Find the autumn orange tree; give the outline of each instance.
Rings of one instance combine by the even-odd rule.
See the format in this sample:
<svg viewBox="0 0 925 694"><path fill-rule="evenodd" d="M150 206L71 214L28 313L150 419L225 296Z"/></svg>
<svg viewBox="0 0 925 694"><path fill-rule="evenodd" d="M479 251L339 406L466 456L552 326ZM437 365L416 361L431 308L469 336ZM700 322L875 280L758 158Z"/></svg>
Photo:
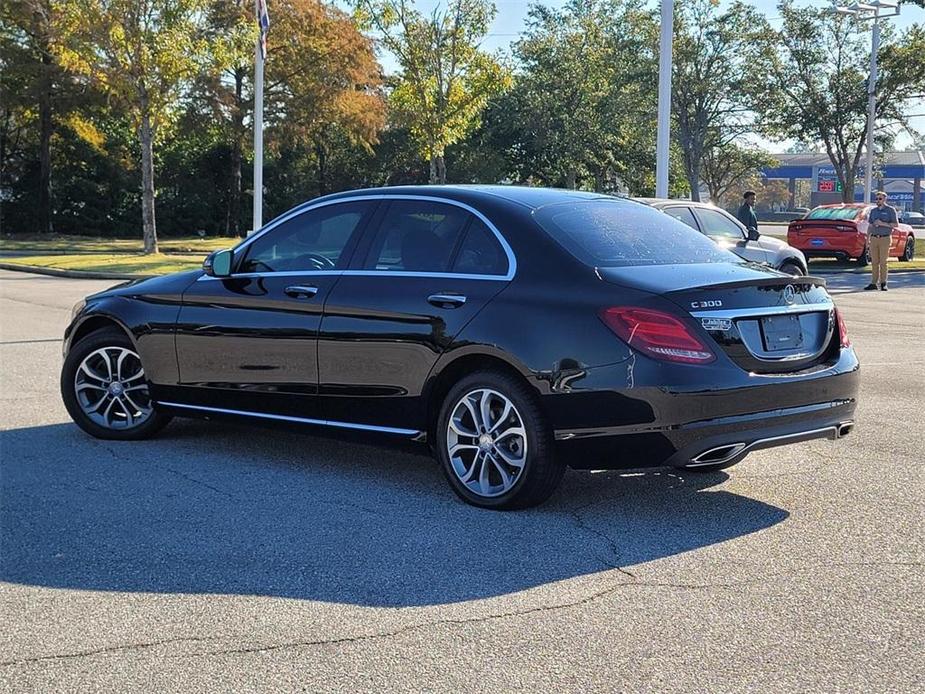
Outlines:
<svg viewBox="0 0 925 694"><path fill-rule="evenodd" d="M383 99L381 70L375 56L371 40L360 32L352 18L336 8L313 0L284 0L273 3L273 16L266 67L266 117L271 129L271 146L278 147L300 143L311 147L316 157L319 194L326 192L326 162L330 143L335 133L371 152L385 123L385 104Z"/></svg>

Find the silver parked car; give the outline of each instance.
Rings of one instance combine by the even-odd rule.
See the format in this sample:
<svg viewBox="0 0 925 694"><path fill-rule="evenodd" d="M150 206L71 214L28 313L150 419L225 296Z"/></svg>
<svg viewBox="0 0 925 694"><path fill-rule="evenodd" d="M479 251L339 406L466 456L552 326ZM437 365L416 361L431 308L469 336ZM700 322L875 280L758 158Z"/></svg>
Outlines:
<svg viewBox="0 0 925 694"><path fill-rule="evenodd" d="M802 252L779 239L754 233L750 235L747 229L733 215L711 204L682 200L643 198L637 199L659 209L712 239L719 245L748 261L765 263L785 273L796 276L807 275L807 262Z"/></svg>

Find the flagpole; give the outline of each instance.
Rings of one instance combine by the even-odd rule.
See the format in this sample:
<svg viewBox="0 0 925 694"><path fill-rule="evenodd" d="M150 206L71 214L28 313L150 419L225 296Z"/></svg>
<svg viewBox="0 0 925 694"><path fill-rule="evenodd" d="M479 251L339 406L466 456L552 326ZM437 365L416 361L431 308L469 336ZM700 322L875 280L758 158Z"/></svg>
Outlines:
<svg viewBox="0 0 925 694"><path fill-rule="evenodd" d="M263 40L262 32L258 32L255 50L255 83L254 106L254 160L253 183L253 219L252 228L248 235L255 233L262 227L263 171L263 122L264 80L264 59L262 45ZM260 0L255 0L255 16L260 17Z"/></svg>

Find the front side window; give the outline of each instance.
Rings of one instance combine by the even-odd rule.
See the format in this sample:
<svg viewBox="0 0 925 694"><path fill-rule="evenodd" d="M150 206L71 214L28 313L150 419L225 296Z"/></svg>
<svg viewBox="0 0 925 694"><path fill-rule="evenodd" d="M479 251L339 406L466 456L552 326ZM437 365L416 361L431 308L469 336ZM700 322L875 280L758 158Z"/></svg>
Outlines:
<svg viewBox="0 0 925 694"><path fill-rule="evenodd" d="M703 263L739 263L741 259L717 246L713 241L670 216L647 205L621 200L598 200L556 203L542 207L534 212L534 218L543 230L583 262L590 266L609 267Z"/></svg>
<svg viewBox="0 0 925 694"><path fill-rule="evenodd" d="M448 272L463 234L472 217L466 210L452 205L415 200L398 200L391 202L379 226L378 232L369 253L365 268L386 271L423 272Z"/></svg>
<svg viewBox="0 0 925 694"><path fill-rule="evenodd" d="M703 233L709 236L717 236L729 238L738 241L742 240L744 236L743 232L739 226L731 219L722 213L715 210L697 208L697 215L703 229Z"/></svg>
<svg viewBox="0 0 925 694"><path fill-rule="evenodd" d="M372 209L372 203L363 201L332 204L306 211L283 222L257 239L247 247L245 257L238 270L243 273L333 270L340 267L343 254L351 238L358 230Z"/></svg>

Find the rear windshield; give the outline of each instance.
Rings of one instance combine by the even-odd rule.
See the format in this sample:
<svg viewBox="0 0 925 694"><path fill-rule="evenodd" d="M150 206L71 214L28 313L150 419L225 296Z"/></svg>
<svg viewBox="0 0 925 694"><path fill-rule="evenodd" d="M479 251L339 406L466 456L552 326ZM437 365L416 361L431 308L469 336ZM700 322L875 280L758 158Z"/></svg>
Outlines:
<svg viewBox="0 0 925 694"><path fill-rule="evenodd" d="M739 257L722 249L706 236L661 211L643 204L626 201L602 199L598 200L559 203L539 208L533 215L543 229L570 252L588 265L600 267L706 263L743 262Z"/></svg>
<svg viewBox="0 0 925 694"><path fill-rule="evenodd" d="M806 219L841 220L854 220L862 210L859 208L851 208L837 207L833 208L827 207L820 207L814 209L807 215Z"/></svg>

